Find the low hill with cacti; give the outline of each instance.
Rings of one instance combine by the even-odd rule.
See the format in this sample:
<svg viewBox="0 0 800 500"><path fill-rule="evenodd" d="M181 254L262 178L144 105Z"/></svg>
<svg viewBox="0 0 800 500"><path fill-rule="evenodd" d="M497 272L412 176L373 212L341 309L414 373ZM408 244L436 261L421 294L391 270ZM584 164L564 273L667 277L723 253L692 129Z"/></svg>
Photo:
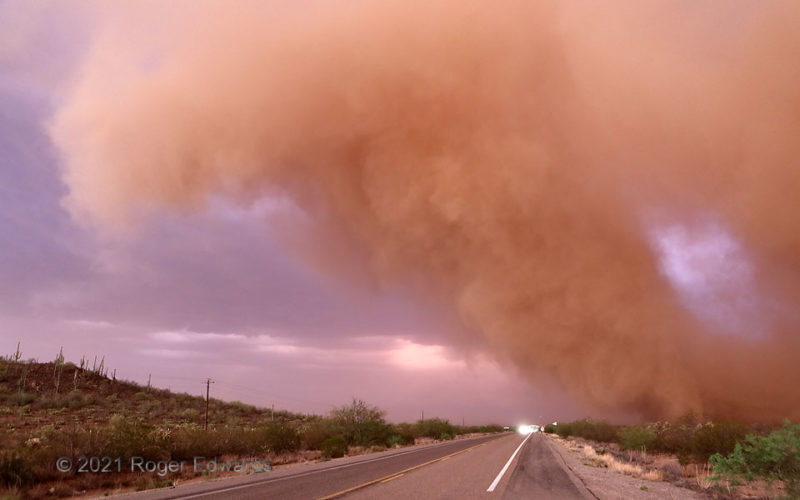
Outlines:
<svg viewBox="0 0 800 500"><path fill-rule="evenodd" d="M25 432L47 426L61 427L75 424L90 425L106 425L115 414L158 425L203 424L206 402L202 397L139 385L133 382L117 379L114 373L109 374L101 362L93 367L87 367L85 363L74 364L58 358L53 362L39 363L33 360L23 361L0 359L0 429ZM259 425L266 420L289 421L305 421L309 416L289 412L264 409L238 402L225 402L211 397L209 404L209 425L224 425L234 422L250 425Z"/></svg>
<svg viewBox="0 0 800 500"><path fill-rule="evenodd" d="M183 474L77 474L75 470L58 471L56 461L64 457L76 465L82 457L110 457L128 461L135 456L150 460L191 460L195 457L257 457L268 460L274 465L306 460L317 460L414 444L420 438L446 440L461 434L503 431L500 425L460 427L441 419L428 419L409 424L388 424L382 410L356 399L325 416L304 414L260 408L242 403L209 399L208 429L204 428L206 400L202 397L176 393L121 380L100 361L72 363L65 361L61 353L51 362L23 361L18 350L16 354L0 360L0 498L38 498L52 496L67 496L91 490L111 491L134 487L140 489L164 486L187 477Z"/></svg>

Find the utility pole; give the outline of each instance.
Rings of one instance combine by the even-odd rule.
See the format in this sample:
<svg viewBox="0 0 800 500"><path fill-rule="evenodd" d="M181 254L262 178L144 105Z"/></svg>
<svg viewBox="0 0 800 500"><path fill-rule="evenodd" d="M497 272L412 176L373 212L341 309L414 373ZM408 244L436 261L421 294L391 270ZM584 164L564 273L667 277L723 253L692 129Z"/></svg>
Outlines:
<svg viewBox="0 0 800 500"><path fill-rule="evenodd" d="M425 421L424 420L424 410L423 408L421 415L421 420Z"/></svg>
<svg viewBox="0 0 800 500"><path fill-rule="evenodd" d="M207 431L208 429L208 422L209 402L210 384L215 382L211 378L207 378L205 382L206 388L206 400L205 411L204 430Z"/></svg>
<svg viewBox="0 0 800 500"><path fill-rule="evenodd" d="M274 402L272 403L271 412L271 421L274 421Z"/></svg>

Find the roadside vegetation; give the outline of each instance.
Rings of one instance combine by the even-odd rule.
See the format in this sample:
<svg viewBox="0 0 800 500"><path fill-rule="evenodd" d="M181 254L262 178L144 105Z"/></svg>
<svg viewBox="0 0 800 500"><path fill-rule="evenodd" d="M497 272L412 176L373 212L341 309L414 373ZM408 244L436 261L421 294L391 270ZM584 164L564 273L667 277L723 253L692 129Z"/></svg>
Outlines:
<svg viewBox="0 0 800 500"><path fill-rule="evenodd" d="M60 472L56 469L56 460L65 456L77 465L80 457L119 457L127 464L133 455L154 461L188 461L190 470L194 457L267 457L273 465L309 460L322 460L410 445L423 441L448 440L464 434L502 432L503 427L498 425L460 427L438 418L398 424L386 422L384 411L357 398L325 415L311 415L259 408L241 403L209 399L209 430L204 429L205 398L179 394L118 379L113 371L109 372L102 359L75 364L65 361L61 352L49 364L23 359L18 349L14 355L0 359L0 498L32 498L69 496L86 491L112 491L124 488L144 489L167 486L195 474L117 473L113 474Z"/></svg>
<svg viewBox="0 0 800 500"><path fill-rule="evenodd" d="M739 422L702 420L690 413L674 421L625 426L616 426L603 421L583 420L547 425L543 431L565 438L580 438L593 442L584 446L585 464L611 468L625 474L648 479L670 479L679 484L705 491L713 490L719 498L736 498L736 488L752 483L763 484L770 495L783 496L794 499L800 499L800 425L786 422L781 426L748 426Z"/></svg>
<svg viewBox="0 0 800 500"><path fill-rule="evenodd" d="M789 498L796 499L800 498L800 426L786 421L782 427L766 435L751 434L741 441L736 443L732 452L726 455L718 453L710 456L710 464L718 475L732 482L736 483L746 480L765 479L769 482L778 481L783 483L785 493Z"/></svg>

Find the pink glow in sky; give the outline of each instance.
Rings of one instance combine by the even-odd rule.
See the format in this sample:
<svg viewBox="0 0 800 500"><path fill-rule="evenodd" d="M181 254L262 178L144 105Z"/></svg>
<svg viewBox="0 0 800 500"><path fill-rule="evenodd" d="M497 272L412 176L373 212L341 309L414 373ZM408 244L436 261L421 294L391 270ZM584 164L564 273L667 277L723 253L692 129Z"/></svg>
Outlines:
<svg viewBox="0 0 800 500"><path fill-rule="evenodd" d="M213 2L126 3L40 4L0 1L0 349L46 360L63 348L68 359L103 357L119 376L197 394L209 376L218 397L319 414L356 396L386 409L394 421L434 415L473 423L602 416L618 419L671 417L689 410L764 420L800 415L800 396L796 393L800 283L798 250L798 78L795 2L727 2L724 14L697 2L618 2L611 8L572 1L556 5L512 1L502 9L474 0L306 2L243 2L233 9Z"/></svg>

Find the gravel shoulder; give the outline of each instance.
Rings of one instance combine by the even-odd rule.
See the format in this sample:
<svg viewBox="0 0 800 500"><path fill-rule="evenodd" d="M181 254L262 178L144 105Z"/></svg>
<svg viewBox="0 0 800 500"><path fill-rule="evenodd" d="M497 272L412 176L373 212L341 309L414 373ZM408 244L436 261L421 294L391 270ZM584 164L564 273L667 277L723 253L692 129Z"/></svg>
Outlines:
<svg viewBox="0 0 800 500"><path fill-rule="evenodd" d="M680 487L664 481L647 479L635 477L618 472L609 467L598 466L596 461L586 458L582 445L570 446L565 440L548 435L547 442L556 455L563 463L586 487L598 500L633 500L646 499L705 500L713 497L692 490Z"/></svg>

